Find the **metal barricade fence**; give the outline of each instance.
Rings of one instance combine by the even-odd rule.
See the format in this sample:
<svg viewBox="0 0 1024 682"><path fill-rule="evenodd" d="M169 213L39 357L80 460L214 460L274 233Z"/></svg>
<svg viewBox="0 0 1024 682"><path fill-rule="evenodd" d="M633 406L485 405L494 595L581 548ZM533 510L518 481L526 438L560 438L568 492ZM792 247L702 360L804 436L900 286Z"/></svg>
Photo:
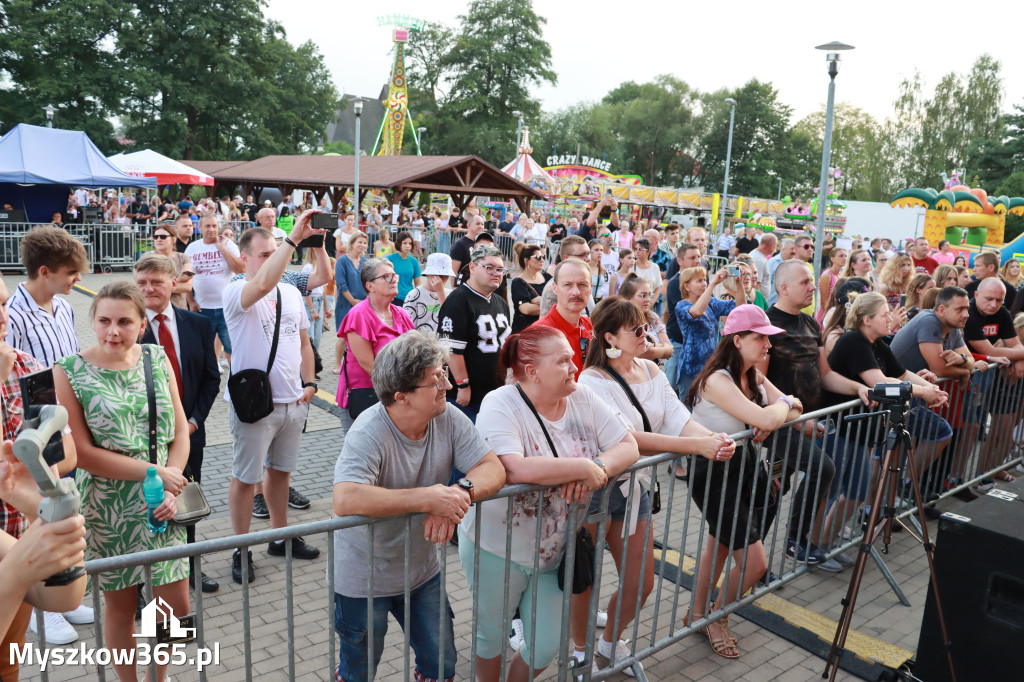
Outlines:
<svg viewBox="0 0 1024 682"><path fill-rule="evenodd" d="M531 657L538 651L538 624L549 637L557 623L558 639L554 661L559 681L579 674L589 680L595 653L597 612L624 579L636 584L635 592L618 595L617 603L630 609L609 614L606 626L630 641L627 656L612 659L591 678L599 681L632 666L637 679L647 679L639 666L645 659L805 574L822 557L809 545L821 543L828 558L861 546L862 505L880 479L879 464L887 424L879 417L848 421L867 410L857 399L810 413L780 428L759 444L751 431L732 434L738 445L732 463L713 463L696 455L665 454L643 458L621 475L619 481L598 492L600 506L593 514L580 505L569 505L564 536L566 575L571 577L575 560L575 529L583 519L595 529L594 587L587 598L562 591L560 599L539 599L537 592L512 593L510 572L542 573L540 563L546 487L530 485L507 486L486 501L475 502L477 520L472 537L462 534L462 551L473 551L465 566L451 560L447 546L437 548L443 594L468 587L473 608L454 613L455 627L472 641L468 651L459 651L459 678L475 679L479 629L487 624L505 640L516 604L522 607ZM243 558L248 547L271 541L320 535L326 542L328 629L334 612L334 587L346 579L334 574L334 531L365 527L369 536L367 566L374 566L374 532L383 519L337 517L329 520L87 562L89 575L131 566L145 566L147 597L152 598L150 565L160 561L194 556L194 574L200 575L204 555L240 547ZM531 567L504 559L496 574L481 575L481 552L493 567L493 555L480 548L484 523L480 505L505 503L505 557L511 554L514 505L537 495L534 516L526 519L534 548ZM944 498L996 471L1021 463L1019 453L992 463L985 450L975 454L974 441L964 441L950 469L962 482L937 494ZM991 409L996 419L1017 421L1021 415L1021 382L985 383L984 372L974 377L982 398L969 406ZM284 621L289 678L296 679L295 612L291 542L286 542ZM254 597L244 559L241 592L242 661L247 681L253 677L252 648L250 613ZM412 534L423 532L408 514L404 528L404 623L410 623L410 562ZM411 678L410 635L405 631L400 646L393 636L387 651L389 664ZM663 503L660 511L628 532L642 499L657 495ZM610 520L608 509L614 486L624 486L625 510L622 522ZM203 596L197 580L194 592L198 646L205 647ZM916 416L907 426L926 441L942 424ZM901 602L910 605L873 546L868 552ZM444 671L447 609L437 609L440 637L436 659ZM329 634L323 669L332 676L338 661L334 633ZM633 542L647 548L638 561L627 559L619 576L615 570ZM93 590L98 648L104 644L99 591ZM684 484L672 475L675 462L688 459L689 481ZM581 670L573 670L573 641L586 645ZM373 662L374 627L370 618L365 636L369 661ZM483 590L489 604L502 603L500 613L480 613ZM986 437L1006 440L995 419ZM374 595L374 571L368 571L366 593ZM503 671L511 654L502 644L500 661ZM916 510L908 508L895 512L902 523ZM645 477L650 479L650 494L636 483ZM584 610L587 614L585 634L577 628ZM969 414L985 425L980 411ZM722 576L717 599L713 587ZM426 652L416 652L416 661L424 660ZM763 573L750 590L751 578ZM473 579L451 577L460 572Z"/></svg>

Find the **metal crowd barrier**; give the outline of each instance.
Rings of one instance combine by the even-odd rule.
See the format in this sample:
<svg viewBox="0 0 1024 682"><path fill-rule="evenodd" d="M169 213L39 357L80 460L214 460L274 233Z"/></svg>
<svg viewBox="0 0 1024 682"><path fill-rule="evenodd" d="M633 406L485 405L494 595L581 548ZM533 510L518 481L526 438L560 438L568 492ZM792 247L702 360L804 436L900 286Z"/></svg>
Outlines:
<svg viewBox="0 0 1024 682"><path fill-rule="evenodd" d="M607 511L612 485L600 492L602 509L585 520L596 525L595 580L587 609L586 651L582 670L574 670L570 626L573 596L566 590L557 603L541 603L532 595L532 619L526 626L535 638L539 619L561 620L556 679L604 679L657 653L808 572L807 558L786 550L790 537L825 545L829 558L860 547L863 531L861 506L880 480L878 442L884 439L886 424L878 417L848 423L847 419L867 410L857 399L810 413L778 429L763 443L752 443L753 431L736 432L738 467L724 468L720 487L738 491L736 507L727 506L725 495L706 511L722 520L712 529L694 499L711 500L712 476L703 477L695 456L665 454L642 458L623 474L629 483L624 524L630 526L637 478L650 475L663 503L661 511L623 540L622 556L629 556L630 543L654 544L657 550L624 569L644 576L652 567L656 574L650 595L643 601L644 580L640 578L632 612L610 616L608 625L617 631L625 616L631 622L620 635L630 642L626 657L610 661L590 678L595 652L597 611L617 587L616 566L604 544L610 530ZM1021 383L991 372L975 374L963 400L945 409L950 415L962 410L981 427L972 431L959 425L957 442L948 460L939 458L925 479L956 482L932 487L935 501L965 490L966 486L1020 463L1019 436L1012 435L1022 416ZM274 540L318 536L325 539L328 586L321 602L328 606L328 629L333 621L335 577L333 531L367 526L371 547L369 565L374 565L372 549L375 527L382 519L346 517L87 562L89 575L131 566L146 566L146 595L152 597L150 565L160 561L194 556L197 575L207 554L238 548L242 550ZM482 514L478 514L474 538L474 579L468 586L446 545L437 549L444 592L469 587L473 607L455 612L455 626L472 637L470 648L459 652L459 678L476 679L476 624L495 615L478 612L480 589L502 589L503 632L507 634L514 605L509 590L510 561L504 561L504 575L479 575ZM240 613L243 655L223 664L244 669L246 681L253 678L252 648L268 646L252 640L251 604L265 593L249 587L244 560ZM291 542L286 542L283 619L288 645L278 654L287 657L289 678L295 680L295 612ZM765 564L764 579L731 603L715 605L713 586L719 573L724 577L717 594L727 594L752 561ZM507 499L506 529L516 496L538 495L534 537L538 549L542 532L543 486L508 485L490 499ZM384 648L387 660L411 680L410 639L406 632L401 643ZM574 531L587 509L572 505L566 528L566 574L571 576L575 559ZM405 603L409 604L409 540L422 529L407 514L405 528ZM197 585L193 592L198 646L205 647L203 595ZM869 553L900 602L910 604L873 546ZM338 662L336 635L329 634L322 670L332 677ZM740 546L740 557L707 553L709 533L721 543ZM97 647L103 646L102 599L93 589ZM908 427L925 441L934 440L941 424L933 420L931 431L909 423ZM671 472L679 459L688 460L689 483L681 483ZM912 531L912 504L897 510L898 521ZM924 460L932 457L926 445L913 453ZM504 646L500 659L503 671L511 655ZM854 502L841 508L839 492ZM980 432L987 439L984 448L976 447ZM372 570L368 577L368 593L374 594ZM374 636L370 625L366 645L372 648ZM532 568L537 571L540 552L535 550ZM106 670L97 668L98 678L106 680ZM803 434L812 433L821 450ZM639 680L647 679L641 670L633 670ZM745 527L753 541L739 536ZM506 555L513 541L506 535ZM436 655L441 663L444 642Z"/></svg>

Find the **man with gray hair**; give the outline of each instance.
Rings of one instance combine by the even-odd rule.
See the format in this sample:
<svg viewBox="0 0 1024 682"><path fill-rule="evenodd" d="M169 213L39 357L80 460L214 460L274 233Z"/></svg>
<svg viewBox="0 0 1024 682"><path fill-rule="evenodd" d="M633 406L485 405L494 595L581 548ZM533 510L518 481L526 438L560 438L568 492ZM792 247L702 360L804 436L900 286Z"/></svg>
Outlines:
<svg viewBox="0 0 1024 682"><path fill-rule="evenodd" d="M778 239L773 233L770 232L763 235L756 249L751 252L751 257L756 269L758 284L758 288L767 301L769 297L770 281L769 261L773 256Z"/></svg>
<svg viewBox="0 0 1024 682"><path fill-rule="evenodd" d="M501 347L511 332L510 312L506 300L495 293L507 273L501 252L491 244L483 244L472 249L468 268L469 274L463 285L455 288L446 298L439 311L439 335L452 353L449 363L453 387L448 393L448 399L474 422L482 400L487 393L504 384L504 377L499 376L498 363Z"/></svg>
<svg viewBox="0 0 1024 682"><path fill-rule="evenodd" d="M446 544L472 504L500 490L506 474L496 455L465 415L447 407L445 392L449 386L446 348L432 335L410 331L385 346L375 358L371 379L380 402L359 415L348 432L334 470L333 511L337 516L398 517L379 521L373 527L371 562L369 529L364 525L335 531L334 622L340 637L340 654L336 680L372 680L384 647L389 612L395 615L410 639L415 655L417 680L453 679L457 657L451 608L440 579L436 547ZM367 657L368 600L372 595L373 659ZM449 485L453 469L467 472ZM409 622L404 622L404 609L408 608ZM443 616L444 630L437 628ZM410 521L403 514L415 514Z"/></svg>
<svg viewBox="0 0 1024 682"><path fill-rule="evenodd" d="M775 304L778 299L778 292L776 288L775 275L780 264L785 261L790 260L794 257L796 249L795 241L791 238L786 237L782 240L780 246L780 251L768 260L769 284L769 291L767 297L767 303L769 307Z"/></svg>

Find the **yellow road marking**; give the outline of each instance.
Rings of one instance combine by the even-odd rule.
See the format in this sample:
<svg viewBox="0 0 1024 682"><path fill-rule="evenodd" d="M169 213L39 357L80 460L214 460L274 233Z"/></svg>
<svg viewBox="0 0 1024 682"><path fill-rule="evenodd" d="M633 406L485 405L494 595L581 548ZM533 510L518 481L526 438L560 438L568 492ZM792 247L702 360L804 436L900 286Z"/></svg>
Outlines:
<svg viewBox="0 0 1024 682"><path fill-rule="evenodd" d="M814 611L792 603L774 594L768 594L758 599L754 604L757 608L780 616L792 625L802 628L814 634L828 644L832 642L838 625L836 621ZM888 667L897 668L914 656L913 652L862 633L851 628L848 633L846 647L850 652L867 661L880 663ZM675 550L655 550L655 558L662 559L668 564L676 566L685 573L693 575L696 563L692 557L682 556Z"/></svg>
<svg viewBox="0 0 1024 682"><path fill-rule="evenodd" d="M81 292L94 297L98 293L80 284L76 283L73 288Z"/></svg>

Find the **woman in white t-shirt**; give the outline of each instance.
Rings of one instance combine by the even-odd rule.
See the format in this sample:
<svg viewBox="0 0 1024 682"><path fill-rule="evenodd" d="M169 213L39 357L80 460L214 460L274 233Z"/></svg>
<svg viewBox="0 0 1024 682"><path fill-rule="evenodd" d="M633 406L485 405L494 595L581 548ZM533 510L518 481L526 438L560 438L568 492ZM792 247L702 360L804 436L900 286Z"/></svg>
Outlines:
<svg viewBox="0 0 1024 682"><path fill-rule="evenodd" d="M526 680L530 664L539 673L559 654L562 593L556 579L567 537L572 538L575 529L567 528L569 504L578 504L576 520L581 523L590 497L639 458L636 443L623 421L590 389L576 385L572 350L564 335L551 327L534 325L508 338L501 350L502 368L511 368L517 384L496 389L484 397L476 424L506 469L506 484L530 483L551 486L541 493L522 494L513 497L511 519L507 520L508 500L499 499L472 506L459 527L459 554L470 586L477 586L477 679L497 681L501 674L501 655L507 646L509 626L515 609L519 607L524 625L524 643L510 661L509 679ZM506 585L506 540L511 537L510 570ZM480 524L480 548L476 553L476 524ZM507 612L501 613L507 589Z"/></svg>
<svg viewBox="0 0 1024 682"><path fill-rule="evenodd" d="M710 460L728 460L735 450L735 443L724 433L715 434L692 419L655 363L641 359L648 347L649 322L644 312L630 300L610 297L598 304L593 312L594 336L588 351L585 368L580 377L580 385L590 388L629 425L643 454L652 455L667 452L698 455ZM654 582L653 534L646 531L651 517L649 489L653 467L637 473L632 484L627 474L615 481L607 510L610 515L606 539L619 570L619 588L608 600L607 626L597 644L597 652L607 658L614 646L616 661L630 653L619 637L632 621L639 596L642 604L651 592ZM590 599L590 591L573 597L572 626L576 657L582 660L586 647L587 617ZM647 418L651 432L645 430L644 419L622 386L614 377L616 373L625 381ZM594 495L588 514L601 512L601 496ZM616 622L616 610L618 614L618 632L612 632L612 624ZM588 527L596 536L596 524ZM624 553L627 535L628 555Z"/></svg>
<svg viewBox="0 0 1024 682"><path fill-rule="evenodd" d="M344 218L344 226L337 229L334 233L336 253L339 257L346 253L349 241L353 235L360 232L355 226L355 214L349 211Z"/></svg>

